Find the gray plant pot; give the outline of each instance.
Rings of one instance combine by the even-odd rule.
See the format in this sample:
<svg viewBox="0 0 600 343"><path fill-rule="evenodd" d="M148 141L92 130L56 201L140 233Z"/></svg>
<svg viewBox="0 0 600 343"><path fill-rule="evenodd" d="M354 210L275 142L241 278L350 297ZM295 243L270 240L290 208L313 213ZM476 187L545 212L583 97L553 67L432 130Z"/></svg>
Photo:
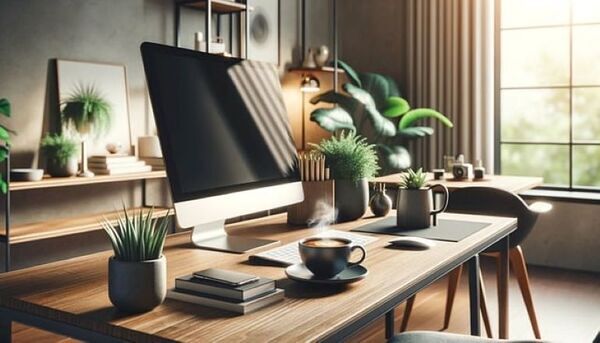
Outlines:
<svg viewBox="0 0 600 343"><path fill-rule="evenodd" d="M355 220L360 218L365 214L369 200L368 182L366 178L358 181L357 182L349 180L335 180L335 206L338 212L337 218L337 222L343 222Z"/></svg>
<svg viewBox="0 0 600 343"><path fill-rule="evenodd" d="M131 313L136 313L149 311L161 304L164 300L166 296L167 286L166 258L164 256L158 259L140 262L125 262L117 260L112 256L109 260L109 278L108 283L110 300L115 307L124 312Z"/></svg>
<svg viewBox="0 0 600 343"><path fill-rule="evenodd" d="M47 164L47 171L51 176L56 177L68 177L76 175L78 170L78 162L76 157L74 157L69 159L65 165L60 165L58 162L51 158L48 159Z"/></svg>

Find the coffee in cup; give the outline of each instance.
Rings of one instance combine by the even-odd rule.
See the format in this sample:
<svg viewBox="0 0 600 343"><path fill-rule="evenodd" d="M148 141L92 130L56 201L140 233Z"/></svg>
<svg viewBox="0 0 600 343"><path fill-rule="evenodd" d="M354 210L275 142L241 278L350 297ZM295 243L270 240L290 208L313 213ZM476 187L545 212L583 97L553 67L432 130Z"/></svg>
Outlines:
<svg viewBox="0 0 600 343"><path fill-rule="evenodd" d="M343 238L325 237L319 237L317 238L309 238L304 240L299 243L299 251L302 261L306 266L316 277L323 278L331 278L338 274L348 267L362 263L366 257L366 250L361 246L355 245L353 246L351 241ZM356 262L349 262L350 254L357 249L362 250L362 257Z"/></svg>

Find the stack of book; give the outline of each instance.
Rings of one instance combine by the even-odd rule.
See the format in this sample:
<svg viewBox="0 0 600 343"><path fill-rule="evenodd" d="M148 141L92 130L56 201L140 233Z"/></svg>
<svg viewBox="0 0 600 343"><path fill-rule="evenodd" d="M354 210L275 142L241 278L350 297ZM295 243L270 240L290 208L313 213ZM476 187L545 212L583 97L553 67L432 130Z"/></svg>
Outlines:
<svg viewBox="0 0 600 343"><path fill-rule="evenodd" d="M158 171L165 170L165 166L164 159L161 157L140 157L140 160L144 161L147 165L151 166L153 172L154 171Z"/></svg>
<svg viewBox="0 0 600 343"><path fill-rule="evenodd" d="M219 309L241 314L245 314L260 309L280 300L284 298L284 291L275 287L274 280L266 278L258 278L254 281L240 285L225 284L221 282L198 278L193 275L187 275L176 279L175 288L168 291L168 297L172 299Z"/></svg>
<svg viewBox="0 0 600 343"><path fill-rule="evenodd" d="M151 172L152 168L143 161L139 160L136 156L126 155L96 155L88 158L88 168L97 175L115 175L133 173Z"/></svg>

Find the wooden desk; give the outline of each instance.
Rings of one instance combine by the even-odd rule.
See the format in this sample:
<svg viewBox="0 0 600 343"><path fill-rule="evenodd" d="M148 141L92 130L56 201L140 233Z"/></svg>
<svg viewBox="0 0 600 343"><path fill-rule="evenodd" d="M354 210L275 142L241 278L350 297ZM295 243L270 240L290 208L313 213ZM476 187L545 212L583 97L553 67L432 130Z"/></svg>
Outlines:
<svg viewBox="0 0 600 343"><path fill-rule="evenodd" d="M10 341L10 321L15 321L84 340L153 342L210 340L231 342L248 341L340 341L384 315L389 314L400 303L458 266L468 261L474 267L478 265L478 253L500 240L508 245L508 235L516 228L516 219L508 218L452 214L442 214L442 218L489 222L489 226L457 243L441 242L428 251L406 251L384 248L392 236L379 235L379 240L367 246L368 256L364 264L369 270L368 278L344 288L329 288L296 283L286 278L282 267L249 265L247 255L237 255L196 249L190 244L189 232L168 237L165 252L168 263L168 287L173 287L175 277L210 267L233 269L279 280L278 287L285 289L286 298L281 302L248 315L240 316L217 310L170 300L149 313L134 315L121 314L112 307L107 294L107 261L112 252L104 252L16 271L0 275L0 332L0 341ZM285 214L229 225L229 231L240 235L276 239L284 243L297 240L316 233L318 229L288 228ZM472 333L479 333L479 308L478 268L471 268L476 272L470 273ZM380 219L367 218L359 221L334 225L335 229L346 230Z"/></svg>
<svg viewBox="0 0 600 343"><path fill-rule="evenodd" d="M434 180L432 173L427 173L427 179L429 184L443 184L450 190L459 188L479 186L484 187L490 187L502 189L515 193L519 193L536 187L542 185L544 179L540 177L513 176L499 175L486 175L485 179L481 180L466 180L462 181L454 180L452 174L446 172L444 180ZM390 185L397 185L401 180L402 173L398 173L375 178L372 182L384 183Z"/></svg>

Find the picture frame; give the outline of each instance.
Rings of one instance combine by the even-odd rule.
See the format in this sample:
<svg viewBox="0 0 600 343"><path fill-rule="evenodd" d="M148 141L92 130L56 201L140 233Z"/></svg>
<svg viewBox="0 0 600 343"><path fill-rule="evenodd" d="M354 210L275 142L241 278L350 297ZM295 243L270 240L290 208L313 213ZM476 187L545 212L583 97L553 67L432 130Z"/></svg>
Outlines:
<svg viewBox="0 0 600 343"><path fill-rule="evenodd" d="M79 87L94 86L111 105L112 113L111 128L103 135L89 135L88 156L97 155L108 155L106 145L110 143L119 143L122 147L119 153L126 154L133 154L132 139L128 88L126 67L122 64L64 59L57 59L56 64L58 101L61 112L63 102Z"/></svg>
<svg viewBox="0 0 600 343"><path fill-rule="evenodd" d="M281 11L280 0L247 0L248 6L254 10L249 11L248 55L247 59L271 63L277 66L280 66L280 31L281 27L280 18L281 18L280 11Z"/></svg>

